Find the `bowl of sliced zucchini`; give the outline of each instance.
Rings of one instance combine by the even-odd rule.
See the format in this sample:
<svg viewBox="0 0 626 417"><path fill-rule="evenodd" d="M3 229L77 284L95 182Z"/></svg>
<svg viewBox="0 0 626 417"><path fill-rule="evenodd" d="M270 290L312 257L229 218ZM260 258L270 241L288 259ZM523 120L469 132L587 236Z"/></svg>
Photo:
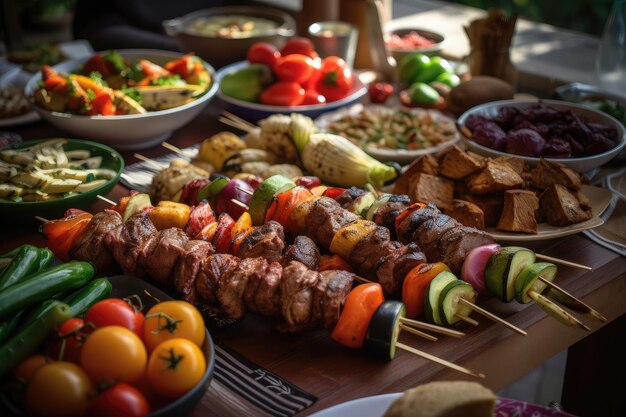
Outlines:
<svg viewBox="0 0 626 417"><path fill-rule="evenodd" d="M96 200L98 195L106 195L118 181L124 166L123 159L119 153L108 146L85 140L57 138L45 140L26 141L0 151L0 211L3 215L1 221L5 222L16 219L32 219L35 215L47 218L58 218L69 208L87 208Z"/></svg>

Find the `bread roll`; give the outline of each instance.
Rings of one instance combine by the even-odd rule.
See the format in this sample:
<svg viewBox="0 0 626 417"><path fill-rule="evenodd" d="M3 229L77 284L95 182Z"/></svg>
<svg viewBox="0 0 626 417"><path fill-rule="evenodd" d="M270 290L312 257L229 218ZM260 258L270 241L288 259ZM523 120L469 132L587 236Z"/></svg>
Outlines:
<svg viewBox="0 0 626 417"><path fill-rule="evenodd" d="M462 381L437 381L418 386L405 392L404 395L394 401L383 417L494 417L496 397L491 390L476 382Z"/></svg>

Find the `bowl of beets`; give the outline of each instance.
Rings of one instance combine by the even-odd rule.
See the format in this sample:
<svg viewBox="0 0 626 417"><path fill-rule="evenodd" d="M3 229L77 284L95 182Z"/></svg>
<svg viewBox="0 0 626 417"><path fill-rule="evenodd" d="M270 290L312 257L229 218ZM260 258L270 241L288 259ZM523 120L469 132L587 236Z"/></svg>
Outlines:
<svg viewBox="0 0 626 417"><path fill-rule="evenodd" d="M584 106L556 100L502 100L475 106L461 115L458 120L463 140L468 149L479 154L492 157L505 156L519 157L532 165L538 163L541 158L553 160L579 172L586 172L607 163L617 155L626 144L626 130L620 122L606 114Z"/></svg>

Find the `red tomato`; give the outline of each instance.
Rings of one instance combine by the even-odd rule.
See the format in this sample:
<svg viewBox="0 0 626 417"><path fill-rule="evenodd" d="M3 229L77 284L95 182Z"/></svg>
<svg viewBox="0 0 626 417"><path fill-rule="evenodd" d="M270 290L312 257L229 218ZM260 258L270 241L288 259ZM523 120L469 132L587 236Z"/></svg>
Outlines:
<svg viewBox="0 0 626 417"><path fill-rule="evenodd" d="M320 94L316 91L311 89L307 89L306 91L305 89L305 95L304 99L302 103L304 105L311 105L322 104L326 103L326 98L322 95Z"/></svg>
<svg viewBox="0 0 626 417"><path fill-rule="evenodd" d="M143 72L147 76L160 76L171 75L170 71L169 71L162 67L150 61L142 58L139 62Z"/></svg>
<svg viewBox="0 0 626 417"><path fill-rule="evenodd" d="M136 388L130 385L123 383L118 383L98 394L90 404L85 415L96 417L142 417L148 415L149 411L149 407L148 402L142 393Z"/></svg>
<svg viewBox="0 0 626 417"><path fill-rule="evenodd" d="M77 318L71 318L66 321L60 326L50 353L51 357L55 360L67 361L80 364L80 353L84 342L87 337L91 327L85 327L83 319Z"/></svg>
<svg viewBox="0 0 626 417"><path fill-rule="evenodd" d="M383 103L390 97L393 92L393 87L390 83L378 82L377 83L373 83L369 85L368 91L370 99L372 103Z"/></svg>
<svg viewBox="0 0 626 417"><path fill-rule="evenodd" d="M314 49L312 42L308 38L300 37L294 37L289 39L283 47L280 52L282 56L294 54L299 54L314 58L318 56Z"/></svg>
<svg viewBox="0 0 626 417"><path fill-rule="evenodd" d="M132 331L141 338L143 335L143 330L145 318L142 312L136 311L127 301L117 298L110 298L98 302L88 309L84 319L85 323L91 323L97 328L114 325L122 326Z"/></svg>
<svg viewBox="0 0 626 417"><path fill-rule="evenodd" d="M114 115L116 112L116 108L112 101L111 97L106 91L101 91L96 94L95 98L90 102L97 113L106 116Z"/></svg>
<svg viewBox="0 0 626 417"><path fill-rule="evenodd" d="M310 57L299 54L292 54L290 55L281 57L276 63L274 67L274 71L275 73L281 81L287 81L299 83L301 84L307 82L314 72L314 62Z"/></svg>
<svg viewBox="0 0 626 417"><path fill-rule="evenodd" d="M315 87L318 92L326 97L328 102L336 101L345 97L349 94L352 88L352 74L350 68L343 59L335 56L331 56L322 60L321 69L321 77L317 82Z"/></svg>
<svg viewBox="0 0 626 417"><path fill-rule="evenodd" d="M98 72L104 77L109 76L111 72L108 67L106 60L99 54L95 54L90 58L87 61L83 66L82 70L82 74L87 75L87 76L93 72Z"/></svg>
<svg viewBox="0 0 626 417"><path fill-rule="evenodd" d="M259 42L252 45L249 49L247 53L247 60L252 64L256 63L263 64L269 67L269 68L273 68L277 61L281 55L277 48L273 45L269 43L263 42Z"/></svg>
<svg viewBox="0 0 626 417"><path fill-rule="evenodd" d="M281 81L274 84L263 91L260 97L261 103L269 105L282 106L296 106L302 104L305 94L305 90L298 83Z"/></svg>

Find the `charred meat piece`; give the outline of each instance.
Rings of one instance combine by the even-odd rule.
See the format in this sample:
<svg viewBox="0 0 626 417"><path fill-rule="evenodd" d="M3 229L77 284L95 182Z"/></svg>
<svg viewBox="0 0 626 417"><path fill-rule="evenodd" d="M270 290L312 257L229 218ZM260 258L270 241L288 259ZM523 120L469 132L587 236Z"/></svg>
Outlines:
<svg viewBox="0 0 626 417"><path fill-rule="evenodd" d="M453 145L444 155L441 161L441 166L439 172L444 176L453 179L461 179L480 169L481 165L480 161L476 160L457 146Z"/></svg>
<svg viewBox="0 0 626 417"><path fill-rule="evenodd" d="M293 333L312 328L316 325L312 312L313 304L313 290L320 278L320 273L308 269L301 263L294 261L284 268L280 285L281 312L285 323L282 330Z"/></svg>
<svg viewBox="0 0 626 417"><path fill-rule="evenodd" d="M414 176L409 183L409 196L413 202L433 203L440 208L447 208L453 199L454 186L452 181L442 177L433 176L428 174L421 173Z"/></svg>
<svg viewBox="0 0 626 417"><path fill-rule="evenodd" d="M324 247L328 248L337 231L341 228L356 221L359 217L352 213L341 208L338 203L331 199L326 197L322 197L316 201L311 211L307 216L307 236L313 238Z"/></svg>
<svg viewBox="0 0 626 417"><path fill-rule="evenodd" d="M436 244L436 251L432 251L432 256L429 256L429 252L425 252L429 262L443 262L450 268L453 273L459 273L463 264L465 258L469 251L478 246L494 243L496 241L487 233L471 227L461 226L449 230L444 234L440 238Z"/></svg>
<svg viewBox="0 0 626 417"><path fill-rule="evenodd" d="M392 250L387 254L383 256L384 260L378 268L376 272L376 281L382 286L385 296L396 296L401 294L403 281L406 274L414 267L426 261L424 255L419 251L419 247L416 244L412 243L405 246L401 246Z"/></svg>
<svg viewBox="0 0 626 417"><path fill-rule="evenodd" d="M168 284L169 278L180 257L185 251L185 246L189 239L184 231L178 228L170 228L159 231L156 237L156 242L153 249L147 257L140 257L139 261L141 265L150 279L162 285Z"/></svg>
<svg viewBox="0 0 626 417"><path fill-rule="evenodd" d="M283 268L277 261L270 264L260 265L259 268L265 268L256 272L249 276L243 299L246 306L250 311L265 316L275 316L279 315L281 311L280 306L280 291L278 291L281 280Z"/></svg>
<svg viewBox="0 0 626 417"><path fill-rule="evenodd" d="M374 268L380 256L380 249L385 243L389 242L390 234L388 229L380 226L377 226L375 231L367 236L357 243L350 256L349 262L353 265L357 266L360 273L367 274L376 270Z"/></svg>
<svg viewBox="0 0 626 417"><path fill-rule="evenodd" d="M271 262L279 260L285 246L284 242L285 238L283 226L272 220L255 229L249 234L245 238L240 247L238 254L239 258L251 258L262 257Z"/></svg>
<svg viewBox="0 0 626 417"><path fill-rule="evenodd" d="M319 266L320 255L318 247L313 240L305 236L297 236L295 239L293 244L288 247L281 259L280 263L284 266L288 265L292 261L296 261L300 262L310 269L317 270Z"/></svg>
<svg viewBox="0 0 626 417"><path fill-rule="evenodd" d="M181 295L184 300L192 304L196 304L198 300L195 283L198 274L202 267L202 263L207 257L213 253L213 248L210 243L200 240L189 240L184 247L184 251L181 255L175 268L173 274L173 284L176 289Z"/></svg>
<svg viewBox="0 0 626 417"><path fill-rule="evenodd" d="M346 208L352 203L360 196L366 192L366 191L360 188L354 186L347 189L341 194L334 199L342 208Z"/></svg>
<svg viewBox="0 0 626 417"><path fill-rule="evenodd" d="M471 177L468 181L468 185L469 191L473 194L489 194L517 188L523 185L523 178L512 168L508 164L498 163L492 160L487 163L485 168L476 175Z"/></svg>
<svg viewBox="0 0 626 417"><path fill-rule="evenodd" d="M544 190L555 184L559 184L571 190L579 190L582 185L581 180L577 173L561 164L545 160L546 159L541 158L539 163L531 172L531 185L537 189Z"/></svg>
<svg viewBox="0 0 626 417"><path fill-rule="evenodd" d="M539 201L540 211L548 224L556 226L564 226L588 220L592 215L592 211L587 202L582 202L577 199L577 197L564 186L559 184L555 184L543 192Z"/></svg>
<svg viewBox="0 0 626 417"><path fill-rule="evenodd" d="M236 268L232 269L225 273L220 282L221 284L216 289L215 293L224 313L230 317L237 320L242 318L245 314L246 310L243 298L249 278L253 275L262 272L267 266L267 261L263 258L247 258L242 260Z"/></svg>
<svg viewBox="0 0 626 417"><path fill-rule="evenodd" d="M533 191L523 190L507 190L504 195L504 206L503 211L497 226L497 230L502 230L514 232L537 233L537 212L539 208L539 201L536 195Z"/></svg>
<svg viewBox="0 0 626 417"><path fill-rule="evenodd" d="M122 220L121 216L118 212L111 210L105 210L94 215L82 236L74 242L70 250L70 257L75 260L90 261L99 273L108 272L115 270L116 264L111 254L104 243L106 235L122 228Z"/></svg>
<svg viewBox="0 0 626 417"><path fill-rule="evenodd" d="M451 217L444 214L440 214L436 216L426 219L416 230L412 237L412 241L417 243L423 247L427 247L438 240L444 233L453 228L461 226L460 223Z"/></svg>
<svg viewBox="0 0 626 417"><path fill-rule="evenodd" d="M454 199L450 208L445 213L460 223L466 226L475 227L483 230L485 226L484 214L481 208L475 204L464 200Z"/></svg>
<svg viewBox="0 0 626 417"><path fill-rule="evenodd" d="M395 220L398 215L411 204L409 197L406 195L397 195L393 194L386 203L375 212L372 220L378 225L389 229L394 236L395 234Z"/></svg>
<svg viewBox="0 0 626 417"><path fill-rule="evenodd" d="M134 275L141 278L145 277L144 269L138 266L139 257L147 257L155 243L155 238L157 231L153 224L150 220L147 212L139 212L128 219L122 226L111 231L104 239L106 246L124 273Z"/></svg>
<svg viewBox="0 0 626 417"><path fill-rule="evenodd" d="M314 288L313 303L313 315L321 324L323 328L330 329L334 328L338 320L346 298L352 287L354 278L354 274L345 271L337 270L328 270L320 273L320 278L317 284Z"/></svg>
<svg viewBox="0 0 626 417"><path fill-rule="evenodd" d="M433 205L429 204L428 206L415 210L402 220L402 221L398 226L396 231L398 240L401 242L406 244L415 240L415 234L420 225L429 219L438 217L442 213Z"/></svg>
<svg viewBox="0 0 626 417"><path fill-rule="evenodd" d="M237 257L226 254L217 254L209 256L203 263L202 267L198 273L196 280L196 290L201 299L215 306L219 304L216 293L217 289L222 285L222 279L234 269L237 267L240 261Z"/></svg>

